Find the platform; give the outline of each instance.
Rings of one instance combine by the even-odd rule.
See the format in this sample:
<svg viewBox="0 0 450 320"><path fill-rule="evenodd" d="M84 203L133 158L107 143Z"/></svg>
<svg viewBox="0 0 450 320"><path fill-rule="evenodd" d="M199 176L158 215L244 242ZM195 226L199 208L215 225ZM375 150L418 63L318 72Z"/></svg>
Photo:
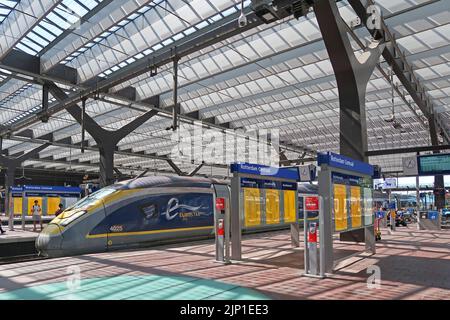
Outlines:
<svg viewBox="0 0 450 320"><path fill-rule="evenodd" d="M40 227L38 224L37 229L37 231L33 231L33 227L28 225L27 225L23 231L21 227L22 226L15 226L14 231L10 231L7 226L3 226L3 229L7 232L2 235L0 235L0 245L4 243L17 242L21 242L33 240L33 242L38 235L40 231Z"/></svg>
<svg viewBox="0 0 450 320"><path fill-rule="evenodd" d="M35 240L38 235L40 231L40 227L41 226L37 225L37 230L33 232L33 226L27 224L24 231L21 226L15 225L15 231L10 231L7 226L2 226L6 233L0 235L0 264L11 259L11 258L21 256L29 256L37 254L35 247Z"/></svg>
<svg viewBox="0 0 450 320"><path fill-rule="evenodd" d="M394 234L387 234L389 230L383 230L383 240L377 243L377 254L363 259L356 257L352 258L331 277L324 279L302 277L303 248L291 248L287 230L243 237L243 262L224 265L214 261L214 246L212 241L204 241L158 247L145 250L113 252L18 263L0 266L0 299L358 299L450 299L450 231L417 231L413 225L408 228L398 228ZM373 264L381 268L381 283L379 288L367 288L367 268ZM359 244L337 243L336 254L345 255L362 248ZM69 275L79 267L81 277L80 286L74 289L68 285Z"/></svg>

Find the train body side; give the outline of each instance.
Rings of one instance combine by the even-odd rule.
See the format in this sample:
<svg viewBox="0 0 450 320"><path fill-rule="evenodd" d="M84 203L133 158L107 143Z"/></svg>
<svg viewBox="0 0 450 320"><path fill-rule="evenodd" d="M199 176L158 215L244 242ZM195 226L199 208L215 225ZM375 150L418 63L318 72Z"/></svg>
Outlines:
<svg viewBox="0 0 450 320"><path fill-rule="evenodd" d="M43 231L36 241L36 247L43 255L52 256L70 255L93 252L100 252L114 249L144 246L150 242L167 239L186 238L212 234L214 222L214 194L212 189L204 188L181 188L156 188L121 190L114 191L108 196L99 200L95 205L82 209L88 211L66 226L62 225L65 219L55 218Z"/></svg>

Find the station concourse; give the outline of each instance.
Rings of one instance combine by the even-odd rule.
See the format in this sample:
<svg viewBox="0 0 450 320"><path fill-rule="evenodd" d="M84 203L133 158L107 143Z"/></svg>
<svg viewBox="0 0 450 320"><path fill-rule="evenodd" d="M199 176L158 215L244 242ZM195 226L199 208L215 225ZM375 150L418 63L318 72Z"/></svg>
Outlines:
<svg viewBox="0 0 450 320"><path fill-rule="evenodd" d="M0 0L0 218L3 231L0 237L0 300L404 300L449 300L450 292L450 8L447 0ZM259 303L258 308L235 312L265 312Z"/></svg>

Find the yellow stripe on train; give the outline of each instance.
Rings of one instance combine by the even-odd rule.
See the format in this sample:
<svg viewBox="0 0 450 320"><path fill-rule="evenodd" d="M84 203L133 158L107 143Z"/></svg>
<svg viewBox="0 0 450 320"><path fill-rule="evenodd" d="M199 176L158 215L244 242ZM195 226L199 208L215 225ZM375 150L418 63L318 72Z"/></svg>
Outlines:
<svg viewBox="0 0 450 320"><path fill-rule="evenodd" d="M186 231L203 230L212 229L215 227L211 226L206 226L202 227L197 227L183 228L167 229L144 231L127 232L107 233L90 235L90 234L86 235L86 238L99 238L121 236L140 235L157 234L162 233L179 232Z"/></svg>

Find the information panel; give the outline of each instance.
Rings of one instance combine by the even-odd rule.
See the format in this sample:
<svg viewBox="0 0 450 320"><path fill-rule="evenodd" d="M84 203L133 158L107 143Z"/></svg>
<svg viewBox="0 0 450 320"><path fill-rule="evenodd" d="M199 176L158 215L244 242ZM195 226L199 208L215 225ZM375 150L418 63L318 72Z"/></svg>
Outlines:
<svg viewBox="0 0 450 320"><path fill-rule="evenodd" d="M23 206L23 199L20 195L20 197L14 197L13 195L13 209L14 215L20 215L22 214Z"/></svg>
<svg viewBox="0 0 450 320"><path fill-rule="evenodd" d="M333 216L336 232L348 231L348 230L361 228L369 225L373 223L372 200L372 189L369 187L371 182L361 177L333 172L332 175L334 204L333 205Z"/></svg>
<svg viewBox="0 0 450 320"><path fill-rule="evenodd" d="M364 211L364 226L368 226L373 224L375 222L374 221L373 194L372 189L368 187L364 187L363 190Z"/></svg>
<svg viewBox="0 0 450 320"><path fill-rule="evenodd" d="M418 169L420 175L446 174L450 174L450 154L439 154L435 155L418 156Z"/></svg>
<svg viewBox="0 0 450 320"><path fill-rule="evenodd" d="M280 199L279 190L273 189L266 189L266 223L269 224L276 224L280 223Z"/></svg>
<svg viewBox="0 0 450 320"><path fill-rule="evenodd" d="M350 204L351 226L353 228L358 228L362 226L362 222L361 215L362 215L361 208L361 187L359 186L351 186L350 189Z"/></svg>
<svg viewBox="0 0 450 320"><path fill-rule="evenodd" d="M347 193L346 186L342 184L333 184L334 202L334 209L333 207L334 217L335 231L342 231L348 228L347 223L348 225L347 218Z"/></svg>
<svg viewBox="0 0 450 320"><path fill-rule="evenodd" d="M61 202L61 198L60 200L59 196L55 196L51 197L49 196L47 199L47 215L53 215L59 209L59 205Z"/></svg>
<svg viewBox="0 0 450 320"><path fill-rule="evenodd" d="M244 188L244 199L245 225L246 227L253 226L257 226L261 224L261 213L260 194L260 190L255 188Z"/></svg>
<svg viewBox="0 0 450 320"><path fill-rule="evenodd" d="M283 190L284 204L284 222L287 223L295 223L297 218L296 217L296 210L295 199L297 196L296 191L292 190Z"/></svg>
<svg viewBox="0 0 450 320"><path fill-rule="evenodd" d="M244 227L254 227L262 225L273 225L287 223L295 223L297 218L296 208L297 184L295 183L249 178L241 178L242 202Z"/></svg>

